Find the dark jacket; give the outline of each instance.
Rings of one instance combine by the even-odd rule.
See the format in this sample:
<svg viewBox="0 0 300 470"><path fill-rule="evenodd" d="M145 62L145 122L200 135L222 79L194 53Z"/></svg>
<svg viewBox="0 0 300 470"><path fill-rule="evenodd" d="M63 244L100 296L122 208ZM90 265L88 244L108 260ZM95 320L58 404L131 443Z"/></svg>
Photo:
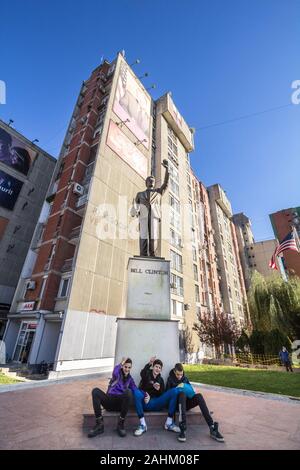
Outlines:
<svg viewBox="0 0 300 470"><path fill-rule="evenodd" d="M133 392L137 388L135 383L133 379L130 374L126 377L125 376L121 368L122 366L123 365L120 364L116 365L113 371L112 377L109 384L108 388L107 393L111 395L120 395L124 393L127 389L129 389Z"/></svg>
<svg viewBox="0 0 300 470"><path fill-rule="evenodd" d="M280 360L284 363L286 362L290 362L288 350L284 351L281 350L279 353Z"/></svg>
<svg viewBox="0 0 300 470"><path fill-rule="evenodd" d="M190 383L187 377L183 374L182 378L179 381L176 377L175 374L174 369L172 369L169 374L169 376L167 382L166 390L176 387L181 383L183 383L190 384Z"/></svg>
<svg viewBox="0 0 300 470"><path fill-rule="evenodd" d="M142 391L146 392L151 396L149 397L154 398L158 397L164 392L165 388L165 386L164 381L160 373L156 378L154 378L151 367L152 367L151 364L147 363L143 369L142 369L140 374L141 376L141 380L139 386L139 387ZM153 386L154 383L159 383L160 385L160 389L156 390Z"/></svg>

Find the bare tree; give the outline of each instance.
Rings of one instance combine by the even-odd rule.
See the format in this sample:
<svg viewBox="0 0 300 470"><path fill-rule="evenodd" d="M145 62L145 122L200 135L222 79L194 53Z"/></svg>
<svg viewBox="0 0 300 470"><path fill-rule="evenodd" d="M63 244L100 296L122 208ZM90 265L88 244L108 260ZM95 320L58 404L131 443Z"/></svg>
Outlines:
<svg viewBox="0 0 300 470"><path fill-rule="evenodd" d="M235 320L230 318L226 313L222 312L217 315L215 312L212 316L208 314L202 316L198 314L198 322L193 324L193 329L197 334L200 340L200 342L212 347L215 347L217 357L221 357L222 347L225 345L233 346L240 335L240 330Z"/></svg>

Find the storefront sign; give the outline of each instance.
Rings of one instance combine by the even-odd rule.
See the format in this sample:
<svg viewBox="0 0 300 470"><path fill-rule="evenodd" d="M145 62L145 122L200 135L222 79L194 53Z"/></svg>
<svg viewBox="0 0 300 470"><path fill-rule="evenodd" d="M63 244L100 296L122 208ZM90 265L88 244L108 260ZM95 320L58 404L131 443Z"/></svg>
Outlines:
<svg viewBox="0 0 300 470"><path fill-rule="evenodd" d="M21 311L30 311L34 310L35 305L35 301L31 302L27 302L23 303L22 308L21 306Z"/></svg>

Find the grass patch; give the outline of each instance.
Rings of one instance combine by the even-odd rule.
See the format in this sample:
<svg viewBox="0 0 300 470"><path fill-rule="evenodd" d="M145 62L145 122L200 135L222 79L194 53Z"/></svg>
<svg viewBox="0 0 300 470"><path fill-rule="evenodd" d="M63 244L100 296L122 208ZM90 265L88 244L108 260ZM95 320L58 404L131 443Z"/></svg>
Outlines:
<svg viewBox="0 0 300 470"><path fill-rule="evenodd" d="M185 365L185 372L190 381L213 385L256 391L286 395L300 398L300 373L291 373L276 371L252 369L228 366L204 365Z"/></svg>
<svg viewBox="0 0 300 470"><path fill-rule="evenodd" d="M0 373L0 386L2 385L6 385L16 383L22 382L20 380L14 379L9 377L4 374Z"/></svg>

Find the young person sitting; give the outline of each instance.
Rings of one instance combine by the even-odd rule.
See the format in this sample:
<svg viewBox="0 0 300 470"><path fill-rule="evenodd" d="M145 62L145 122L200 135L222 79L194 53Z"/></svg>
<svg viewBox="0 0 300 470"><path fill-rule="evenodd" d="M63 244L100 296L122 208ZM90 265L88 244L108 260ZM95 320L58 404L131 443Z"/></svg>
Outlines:
<svg viewBox="0 0 300 470"><path fill-rule="evenodd" d="M168 407L168 417L165 424L165 429L171 431L179 433L180 431L179 427L172 421L175 414L177 403L177 398L179 393L178 389L166 391L164 381L161 375L163 364L161 360L152 357L142 370L140 374L141 376L141 381L139 385L139 389L134 391L134 399L137 413L141 423L134 433L135 436L139 436L147 431L147 427L144 415L144 411L160 411L167 407Z"/></svg>
<svg viewBox="0 0 300 470"><path fill-rule="evenodd" d="M93 406L96 419L96 426L88 433L88 437L94 437L104 432L104 426L101 405L108 411L120 411L117 427L117 431L120 437L126 437L126 432L124 428L124 423L129 407L132 395L132 394L137 388L133 379L130 374L132 366L132 360L129 358L123 358L121 363L115 366L108 388L107 393L104 392L98 388L94 388L92 391Z"/></svg>
<svg viewBox="0 0 300 470"><path fill-rule="evenodd" d="M219 442L224 442L224 439L218 429L218 423L213 421L205 401L201 393L195 393L187 377L185 376L183 367L181 363L177 363L174 368L170 372L167 382L167 390L177 389L181 391L178 396L179 418L179 423L180 433L178 437L178 441L185 442L186 440L186 411L198 406L200 409L209 427L211 437Z"/></svg>

